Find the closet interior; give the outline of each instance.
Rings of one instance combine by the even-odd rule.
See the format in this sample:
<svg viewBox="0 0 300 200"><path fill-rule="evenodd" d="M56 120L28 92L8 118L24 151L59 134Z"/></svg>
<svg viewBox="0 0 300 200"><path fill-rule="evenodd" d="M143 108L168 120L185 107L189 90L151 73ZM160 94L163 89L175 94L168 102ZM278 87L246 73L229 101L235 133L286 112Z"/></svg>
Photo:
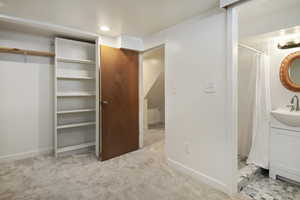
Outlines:
<svg viewBox="0 0 300 200"><path fill-rule="evenodd" d="M54 81L55 95L55 104L54 108L55 118L55 143L54 141L56 157L60 153L87 148L95 148L96 137L96 118L97 102L95 98L97 94L96 89L96 49L95 43L91 43L59 38L55 38L55 77Z"/></svg>
<svg viewBox="0 0 300 200"><path fill-rule="evenodd" d="M12 26L14 28L0 31L0 53L2 65L2 69L1 73L7 73L7 79L13 79L10 75L17 72L20 73L26 69L26 75L30 73L32 77L24 80L25 83L16 83L16 87L12 89L8 95L12 98L20 93L21 89L28 85L32 89L25 95L22 94L22 102L20 105L23 109L30 110L30 115L27 115L27 121L26 125L21 125L21 117L12 116L21 113L17 110L12 114L6 124L16 123L21 126L11 130L10 138L15 142L15 138L19 138L18 143L19 148L15 150L8 147L3 150L3 155L13 155L22 152L42 154L54 153L55 156L90 151L99 157L99 105L97 104L99 97L99 52L100 41L98 36L92 35L61 29L39 29L31 27L23 31L23 26L15 24L4 24L8 27ZM15 100L8 101L3 100L3 108L11 109L17 106ZM22 128L23 135L17 135ZM2 84L8 83L3 80Z"/></svg>

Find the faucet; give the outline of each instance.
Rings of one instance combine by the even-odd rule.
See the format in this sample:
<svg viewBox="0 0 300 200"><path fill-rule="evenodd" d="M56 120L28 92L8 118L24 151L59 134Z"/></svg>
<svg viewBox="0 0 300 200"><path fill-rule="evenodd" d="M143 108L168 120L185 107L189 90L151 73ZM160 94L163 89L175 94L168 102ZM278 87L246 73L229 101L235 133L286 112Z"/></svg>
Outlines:
<svg viewBox="0 0 300 200"><path fill-rule="evenodd" d="M299 111L300 110L299 105L299 99L297 95L294 95L291 100L290 103L290 104L292 104L287 106L291 108L290 112L291 111ZM296 102L295 101L296 98ZM294 104L296 103L296 105Z"/></svg>

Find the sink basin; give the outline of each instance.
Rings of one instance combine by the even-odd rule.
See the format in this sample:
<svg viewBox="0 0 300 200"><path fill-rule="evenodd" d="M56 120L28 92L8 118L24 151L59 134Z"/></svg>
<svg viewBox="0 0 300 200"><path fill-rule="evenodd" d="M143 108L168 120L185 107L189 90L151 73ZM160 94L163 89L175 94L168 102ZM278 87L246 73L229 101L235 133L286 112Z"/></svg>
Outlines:
<svg viewBox="0 0 300 200"><path fill-rule="evenodd" d="M296 127L300 127L300 111L292 111L292 112L286 109L284 109L280 108L280 109L275 110L271 112L274 117L279 121L287 125Z"/></svg>

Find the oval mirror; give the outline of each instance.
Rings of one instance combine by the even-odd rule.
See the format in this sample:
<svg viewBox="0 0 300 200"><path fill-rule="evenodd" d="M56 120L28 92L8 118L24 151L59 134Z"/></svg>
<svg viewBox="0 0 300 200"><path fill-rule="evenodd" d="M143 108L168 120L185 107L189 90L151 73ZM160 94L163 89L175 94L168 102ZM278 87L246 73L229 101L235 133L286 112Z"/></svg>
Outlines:
<svg viewBox="0 0 300 200"><path fill-rule="evenodd" d="M292 82L297 85L300 85L300 58L295 59L293 62L292 62L290 67L289 68L289 76Z"/></svg>
<svg viewBox="0 0 300 200"><path fill-rule="evenodd" d="M298 51L287 56L282 62L280 69L280 79L283 85L283 86L292 91L296 92L300 92L300 51Z"/></svg>

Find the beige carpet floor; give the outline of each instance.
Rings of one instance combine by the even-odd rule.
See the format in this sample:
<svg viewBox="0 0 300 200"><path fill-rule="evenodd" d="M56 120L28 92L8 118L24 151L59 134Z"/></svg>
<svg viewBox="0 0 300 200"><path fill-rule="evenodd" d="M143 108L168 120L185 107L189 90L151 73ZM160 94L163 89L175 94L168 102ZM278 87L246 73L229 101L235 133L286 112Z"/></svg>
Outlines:
<svg viewBox="0 0 300 200"><path fill-rule="evenodd" d="M163 152L164 148L163 131L157 130L162 132L148 136L153 139L145 144L148 144L144 148L117 158L102 162L97 161L95 157L91 154L84 154L68 156L57 158L50 156L43 156L12 162L0 163L0 200L45 200L49 199L54 200L75 200L79 199L120 200L204 200L219 200L240 199L238 198L230 198L225 194L206 185L198 182L189 177L174 170L168 166Z"/></svg>
<svg viewBox="0 0 300 200"><path fill-rule="evenodd" d="M164 141L165 136L164 131L164 129L159 127L160 128L156 128L148 129L148 130L144 132L144 144L143 142L144 147L147 147L151 145L159 142Z"/></svg>

